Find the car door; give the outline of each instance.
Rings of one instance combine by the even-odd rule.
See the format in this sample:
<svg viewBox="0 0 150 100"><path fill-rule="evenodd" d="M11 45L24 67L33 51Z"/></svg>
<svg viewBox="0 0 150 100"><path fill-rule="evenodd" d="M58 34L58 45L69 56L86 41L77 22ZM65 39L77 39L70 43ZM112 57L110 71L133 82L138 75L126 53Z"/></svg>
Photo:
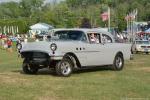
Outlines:
<svg viewBox="0 0 150 100"><path fill-rule="evenodd" d="M85 52L86 54L86 62L85 66L95 66L103 64L101 57L102 59L104 55L102 52L104 52L102 50L103 46L104 46L101 42L100 34L99 33L89 33L87 34L89 41L90 42L86 44ZM96 39L95 44L93 41L91 37L93 34L94 34Z"/></svg>
<svg viewBox="0 0 150 100"><path fill-rule="evenodd" d="M87 55L86 54L87 60L87 66L95 66L104 65L108 65L113 63L114 56L111 56L115 54L113 54L114 48L113 50L112 41L110 37L109 36L110 40L107 41L109 41L107 44L106 40L103 40L103 35L102 35L99 33L95 33L95 37L96 35L99 40L99 43L91 43L90 41L90 37L88 33L89 40L89 44L88 42L86 49ZM106 37L108 38L106 34L105 38Z"/></svg>

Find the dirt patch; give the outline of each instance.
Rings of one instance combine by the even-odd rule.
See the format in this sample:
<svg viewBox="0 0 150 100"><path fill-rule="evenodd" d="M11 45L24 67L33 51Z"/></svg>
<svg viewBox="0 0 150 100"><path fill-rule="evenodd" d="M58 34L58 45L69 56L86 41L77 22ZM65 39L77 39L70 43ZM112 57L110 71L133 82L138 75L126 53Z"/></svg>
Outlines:
<svg viewBox="0 0 150 100"><path fill-rule="evenodd" d="M132 70L141 71L150 72L150 67L140 67L138 68Z"/></svg>
<svg viewBox="0 0 150 100"><path fill-rule="evenodd" d="M40 97L36 100L60 100L58 98L54 97L47 96L43 96L41 97Z"/></svg>
<svg viewBox="0 0 150 100"><path fill-rule="evenodd" d="M24 78L16 76L15 74L10 74L0 73L0 77L1 83L8 84L13 84L22 83L26 83L28 80Z"/></svg>
<svg viewBox="0 0 150 100"><path fill-rule="evenodd" d="M40 96L37 98L34 99L38 100L60 100L60 98L55 95L54 92L50 91L47 91L47 93L46 91L44 95ZM61 100L63 100L62 97Z"/></svg>

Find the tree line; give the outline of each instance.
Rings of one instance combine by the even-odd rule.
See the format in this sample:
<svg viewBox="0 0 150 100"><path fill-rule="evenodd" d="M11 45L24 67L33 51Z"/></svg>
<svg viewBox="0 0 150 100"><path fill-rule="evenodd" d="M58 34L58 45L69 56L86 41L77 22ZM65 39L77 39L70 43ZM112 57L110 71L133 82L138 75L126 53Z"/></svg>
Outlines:
<svg viewBox="0 0 150 100"><path fill-rule="evenodd" d="M19 2L13 2L1 3L0 6L0 26L4 26L5 24L9 25L18 25L19 27L19 31L22 33L28 32L29 26L39 22L44 22L52 25L57 28L65 27L67 28L74 27L78 27L82 26L83 19L88 19L88 20L91 25L91 27L103 27L107 26L107 21L103 22L100 16L102 12L106 11L108 6L110 7L111 17L111 27L116 27L121 31L125 29L126 27L126 23L125 16L136 8L138 11L137 17L136 21L149 21L150 19L150 12L149 8L150 6L150 2L147 1L149 0L65 0L59 3L55 2L58 0L53 0L53 2L49 3L45 3L44 0L22 0Z"/></svg>

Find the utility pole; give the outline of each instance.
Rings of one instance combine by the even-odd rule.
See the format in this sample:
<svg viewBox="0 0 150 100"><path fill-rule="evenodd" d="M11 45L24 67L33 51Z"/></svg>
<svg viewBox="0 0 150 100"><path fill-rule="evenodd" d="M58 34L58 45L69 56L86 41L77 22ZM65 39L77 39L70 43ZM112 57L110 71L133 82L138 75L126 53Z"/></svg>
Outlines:
<svg viewBox="0 0 150 100"><path fill-rule="evenodd" d="M110 33L110 7L108 7L108 30Z"/></svg>

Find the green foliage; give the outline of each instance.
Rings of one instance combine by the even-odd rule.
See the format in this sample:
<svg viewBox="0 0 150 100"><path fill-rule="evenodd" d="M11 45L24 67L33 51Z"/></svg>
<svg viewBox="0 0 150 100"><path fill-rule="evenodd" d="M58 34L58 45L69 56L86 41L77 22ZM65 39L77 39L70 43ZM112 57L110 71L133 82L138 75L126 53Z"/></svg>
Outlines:
<svg viewBox="0 0 150 100"><path fill-rule="evenodd" d="M91 28L91 26L90 22L88 18L83 18L81 22L81 23L80 27L83 28Z"/></svg>
<svg viewBox="0 0 150 100"><path fill-rule="evenodd" d="M107 26L107 21L105 22L102 21L100 16L102 12L107 11L108 5L111 9L111 27L118 27L120 31L124 30L126 26L126 22L124 19L126 15L135 9L138 9L138 13L137 18L138 21L149 21L150 19L150 11L148 8L150 7L150 3L145 0L65 0L65 1L58 4L54 1L50 4L46 4L45 5L43 0L22 0L18 3L14 2L2 3L0 5L0 19L5 20L3 24L1 22L0 25L1 27L4 23L6 25L5 21L9 20L11 24L11 20L18 24L18 19L22 21L19 23L23 23L21 25L19 24L21 33L27 32L27 29L28 31L30 25L40 22L44 22L52 25L57 28L62 27L79 27L83 18L88 18L90 22L92 27L102 27Z"/></svg>
<svg viewBox="0 0 150 100"><path fill-rule="evenodd" d="M20 16L21 11L20 6L18 3L12 2L7 2L9 3L4 3L0 4L0 18L5 18L3 19L12 18L19 18Z"/></svg>
<svg viewBox="0 0 150 100"><path fill-rule="evenodd" d="M24 13L23 12L23 16L27 17L31 17L33 13L36 13L41 10L41 7L43 3L43 0L22 0L20 3L20 7L21 7Z"/></svg>

